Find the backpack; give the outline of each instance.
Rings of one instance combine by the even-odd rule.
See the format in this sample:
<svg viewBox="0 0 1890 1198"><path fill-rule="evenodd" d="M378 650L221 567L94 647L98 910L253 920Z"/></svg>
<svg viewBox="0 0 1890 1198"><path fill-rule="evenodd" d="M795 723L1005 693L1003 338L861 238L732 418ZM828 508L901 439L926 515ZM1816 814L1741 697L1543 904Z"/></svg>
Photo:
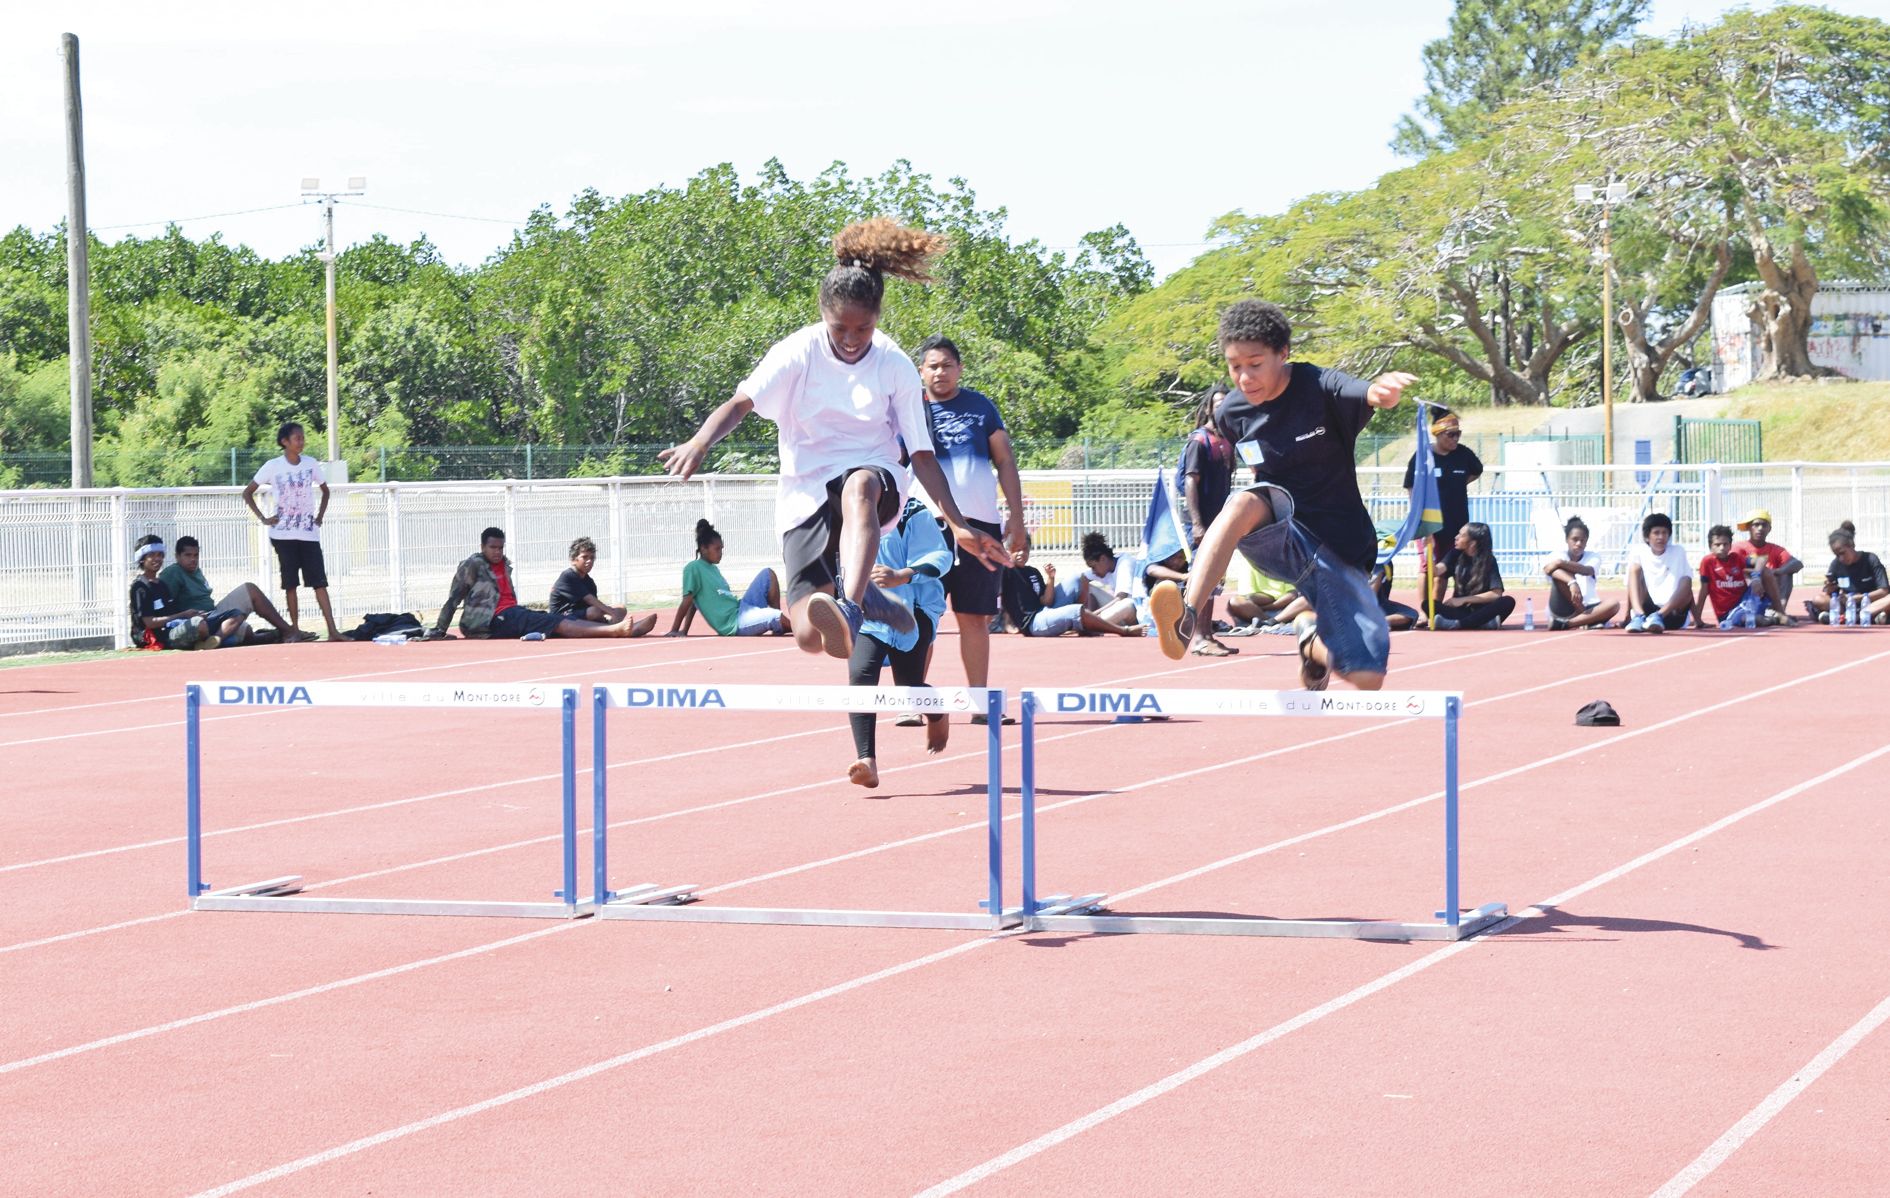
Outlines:
<svg viewBox="0 0 1890 1198"><path fill-rule="evenodd" d="M342 634L346 640L369 641L379 636L394 634L403 635L411 639L423 639L426 630L419 620L410 612L394 613L370 613L363 618L362 623L354 629Z"/></svg>

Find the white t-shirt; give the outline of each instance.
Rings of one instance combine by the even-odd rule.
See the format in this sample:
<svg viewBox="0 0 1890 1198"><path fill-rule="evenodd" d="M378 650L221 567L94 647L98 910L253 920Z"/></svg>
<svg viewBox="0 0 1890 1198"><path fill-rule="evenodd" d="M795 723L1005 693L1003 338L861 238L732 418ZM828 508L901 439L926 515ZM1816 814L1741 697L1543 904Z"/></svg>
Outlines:
<svg viewBox="0 0 1890 1198"><path fill-rule="evenodd" d="M931 451L921 380L911 360L889 336L877 329L866 353L858 363L844 363L834 355L824 325L816 323L776 343L737 390L753 402L755 413L777 424L781 471L776 513L777 533L784 533L805 521L827 502L826 484L850 467L883 466L899 482L901 511L910 479L900 463L902 439L909 450Z"/></svg>
<svg viewBox="0 0 1890 1198"><path fill-rule="evenodd" d="M305 453L293 466L282 455L271 459L258 470L254 478L256 485L273 489L276 505L277 523L269 528L270 539L318 541L320 531L315 519L320 509L319 488L325 484L325 474L320 463Z"/></svg>
<svg viewBox="0 0 1890 1198"><path fill-rule="evenodd" d="M1546 575L1550 568L1559 562L1566 561L1573 565L1589 566L1599 571L1599 560L1597 555L1588 551L1579 556L1572 555L1565 548L1564 552L1549 555L1542 561L1541 572ZM1584 606L1598 602L1598 580L1595 574L1575 573L1574 577Z"/></svg>
<svg viewBox="0 0 1890 1198"><path fill-rule="evenodd" d="M1692 570L1686 554L1675 541L1670 540L1664 554L1656 556L1644 540L1633 547L1630 556L1630 564L1640 565L1649 597L1657 607L1663 607L1671 600L1681 584L1692 577Z"/></svg>

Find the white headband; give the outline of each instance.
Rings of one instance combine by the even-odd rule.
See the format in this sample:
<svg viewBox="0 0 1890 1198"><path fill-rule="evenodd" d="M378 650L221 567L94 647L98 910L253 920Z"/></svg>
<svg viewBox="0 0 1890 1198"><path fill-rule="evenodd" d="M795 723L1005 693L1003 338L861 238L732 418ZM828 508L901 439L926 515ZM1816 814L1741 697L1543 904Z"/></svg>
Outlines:
<svg viewBox="0 0 1890 1198"><path fill-rule="evenodd" d="M167 553L166 546L161 542L154 542L138 548L135 552L138 559L151 554L163 554Z"/></svg>

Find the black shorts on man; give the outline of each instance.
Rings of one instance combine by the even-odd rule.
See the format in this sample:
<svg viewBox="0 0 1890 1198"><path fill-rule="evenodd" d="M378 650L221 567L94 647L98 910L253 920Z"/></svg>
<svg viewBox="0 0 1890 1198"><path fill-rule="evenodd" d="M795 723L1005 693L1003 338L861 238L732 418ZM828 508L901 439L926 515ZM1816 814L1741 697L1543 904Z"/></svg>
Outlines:
<svg viewBox="0 0 1890 1198"><path fill-rule="evenodd" d="M278 560L281 586L285 590L294 589L301 584L314 589L325 589L328 585L322 548L320 541L283 538L270 538Z"/></svg>
<svg viewBox="0 0 1890 1198"><path fill-rule="evenodd" d="M877 513L882 527L894 522L901 509L900 491L890 471L882 467L852 467L826 483L827 499L821 508L782 535L783 560L787 572L785 601L790 608L801 600L834 584L839 574L838 554L843 520L842 491L847 478L858 471L870 471L880 480L881 492Z"/></svg>
<svg viewBox="0 0 1890 1198"><path fill-rule="evenodd" d="M954 547L954 564L944 577L943 585L955 613L988 617L994 616L999 612L1003 572L989 568L981 561ZM995 523L967 517L967 524L1001 540L1002 529Z"/></svg>

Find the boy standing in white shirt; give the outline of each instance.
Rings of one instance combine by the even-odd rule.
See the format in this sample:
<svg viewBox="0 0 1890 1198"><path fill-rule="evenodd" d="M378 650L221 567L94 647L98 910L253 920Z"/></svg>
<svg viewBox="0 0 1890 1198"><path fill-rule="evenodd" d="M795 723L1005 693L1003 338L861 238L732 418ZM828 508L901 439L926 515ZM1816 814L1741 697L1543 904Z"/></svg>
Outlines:
<svg viewBox="0 0 1890 1198"><path fill-rule="evenodd" d="M869 581L881 531L895 523L904 507L907 481L900 445L962 551L992 570L1011 561L997 538L970 525L959 510L933 453L920 378L911 360L878 326L886 274L925 282L928 258L945 247L942 238L879 217L844 228L833 243L837 262L819 288L820 321L776 343L730 399L715 410L690 441L660 453L671 476L687 479L701 466L709 450L752 412L777 423L781 470L775 522L783 543L790 622L802 650L848 659L863 620L877 620L901 635L917 627L910 607Z"/></svg>
<svg viewBox="0 0 1890 1198"><path fill-rule="evenodd" d="M319 535L330 496L321 464L303 455L306 436L300 423L290 422L279 427L278 442L284 453L263 464L243 493L243 499L260 521L269 527L270 541L278 560L288 622L292 630L299 635L299 601L296 587L306 585L313 590L332 642L342 638L334 620L327 589L328 583ZM255 501L256 491L265 485L272 488L277 506L274 515L265 515Z"/></svg>
<svg viewBox="0 0 1890 1198"><path fill-rule="evenodd" d="M1662 633L1670 627L1683 628L1689 609L1693 606L1692 570L1685 551L1672 540L1672 520L1665 513L1651 513L1642 523L1643 542L1631 551L1627 571L1630 618L1626 630L1630 633Z"/></svg>

